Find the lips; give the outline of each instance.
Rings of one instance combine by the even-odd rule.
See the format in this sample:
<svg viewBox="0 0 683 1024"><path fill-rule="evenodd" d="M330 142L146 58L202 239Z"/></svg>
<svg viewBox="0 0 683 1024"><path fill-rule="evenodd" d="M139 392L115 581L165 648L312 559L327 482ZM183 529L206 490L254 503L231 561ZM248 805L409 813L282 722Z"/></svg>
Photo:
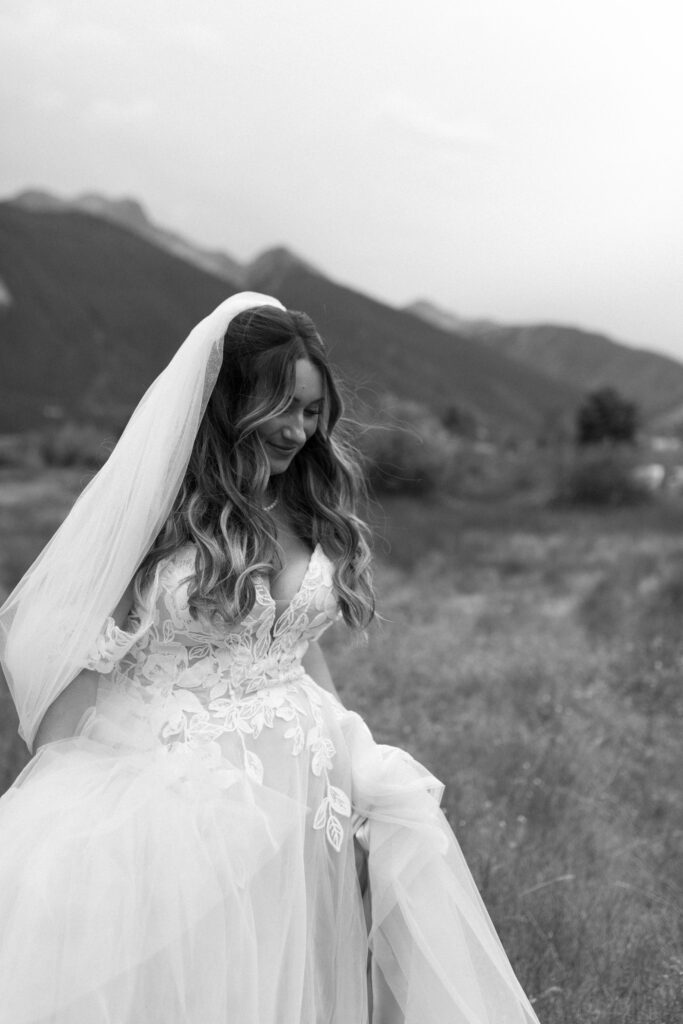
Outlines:
<svg viewBox="0 0 683 1024"><path fill-rule="evenodd" d="M284 447L277 445L272 442L268 442L268 446L277 453L283 456L289 456L295 454L298 450L298 446L288 447Z"/></svg>

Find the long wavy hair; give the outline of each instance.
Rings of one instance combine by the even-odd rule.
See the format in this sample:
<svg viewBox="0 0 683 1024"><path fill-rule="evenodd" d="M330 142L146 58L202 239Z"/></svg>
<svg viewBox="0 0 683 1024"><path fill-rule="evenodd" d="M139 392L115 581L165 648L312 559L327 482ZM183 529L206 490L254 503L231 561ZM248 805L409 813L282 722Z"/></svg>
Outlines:
<svg viewBox="0 0 683 1024"><path fill-rule="evenodd" d="M224 339L222 366L192 447L188 468L170 515L138 571L135 586L138 598L159 561L189 541L196 546L195 574L188 590L190 612L195 618L201 613L238 623L252 608L256 598L255 577L279 571L282 565L274 518L262 506L270 475L269 460L257 428L287 408L295 391L296 360L307 359L321 372L324 396L316 430L296 455L285 472L270 481L291 518L297 534L313 546L319 544L334 565L333 584L344 620L353 627L364 628L375 614L367 527L356 512L364 492L364 481L355 450L345 436L342 424L343 402L320 337L311 319L304 313L260 305L232 318Z"/></svg>

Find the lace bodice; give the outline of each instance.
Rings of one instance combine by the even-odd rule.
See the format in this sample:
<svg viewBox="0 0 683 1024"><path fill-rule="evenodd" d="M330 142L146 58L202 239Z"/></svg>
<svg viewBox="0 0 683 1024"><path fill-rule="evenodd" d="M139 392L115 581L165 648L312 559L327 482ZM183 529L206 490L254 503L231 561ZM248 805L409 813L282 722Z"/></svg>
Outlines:
<svg viewBox="0 0 683 1024"><path fill-rule="evenodd" d="M339 614L332 584L332 566L319 544L314 550L299 588L285 609L279 615L266 579L260 574L255 579L256 601L248 615L235 627L191 616L188 604L188 591L195 567L195 550L189 543L161 563L145 600L145 606L133 609L126 629L119 629L112 618L108 620L92 651L87 667L102 673L109 673L116 667L119 674L136 677L152 685L162 678L165 684L199 693L209 702L228 697L240 698L269 685L283 683L292 673L299 674L302 659L310 642L317 639Z"/></svg>
<svg viewBox="0 0 683 1024"><path fill-rule="evenodd" d="M189 544L161 563L143 608L135 608L124 631L109 619L86 666L99 672L102 679L100 709L110 720L125 706L125 731L129 739L133 720L152 743L160 742L168 748L189 747L218 772L225 763L225 740L238 744L240 760L248 775L257 783L264 782L264 767L258 741L264 730L280 737L290 755L296 758L306 750L311 771L321 785L320 800L313 821L313 828L323 830L329 843L339 851L343 833L340 819L351 815L350 797L330 780L336 751L326 718L344 715L342 706L307 676L301 661L311 641L317 640L339 614L332 583L332 566L319 544L314 550L298 591L280 615L265 577L256 577L256 601L250 613L235 627L214 624L206 618L193 619L188 608L188 588L195 569L195 549Z"/></svg>

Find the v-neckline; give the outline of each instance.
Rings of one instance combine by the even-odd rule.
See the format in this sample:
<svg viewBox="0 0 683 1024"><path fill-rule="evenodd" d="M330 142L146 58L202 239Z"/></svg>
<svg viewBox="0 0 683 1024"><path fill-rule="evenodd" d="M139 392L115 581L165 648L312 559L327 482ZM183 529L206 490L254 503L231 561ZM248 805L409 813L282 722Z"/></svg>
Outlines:
<svg viewBox="0 0 683 1024"><path fill-rule="evenodd" d="M265 574L259 574L259 578L262 582L264 594L266 595L268 604L272 609L272 620L270 624L270 629L271 639L274 639L277 633L279 624L290 611L295 604L303 590L311 572L315 560L320 549L320 543L317 543L310 554L306 568L298 587L290 599L282 609L282 611L278 612L277 602L271 592L270 587Z"/></svg>

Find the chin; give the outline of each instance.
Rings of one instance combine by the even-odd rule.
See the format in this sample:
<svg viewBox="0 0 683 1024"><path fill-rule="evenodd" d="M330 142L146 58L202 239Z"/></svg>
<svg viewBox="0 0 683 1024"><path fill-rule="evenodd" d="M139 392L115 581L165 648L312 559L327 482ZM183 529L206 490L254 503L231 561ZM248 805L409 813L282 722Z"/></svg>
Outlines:
<svg viewBox="0 0 683 1024"><path fill-rule="evenodd" d="M269 462L270 474L271 476L283 474L286 471L293 460L294 456L278 458L270 458Z"/></svg>

